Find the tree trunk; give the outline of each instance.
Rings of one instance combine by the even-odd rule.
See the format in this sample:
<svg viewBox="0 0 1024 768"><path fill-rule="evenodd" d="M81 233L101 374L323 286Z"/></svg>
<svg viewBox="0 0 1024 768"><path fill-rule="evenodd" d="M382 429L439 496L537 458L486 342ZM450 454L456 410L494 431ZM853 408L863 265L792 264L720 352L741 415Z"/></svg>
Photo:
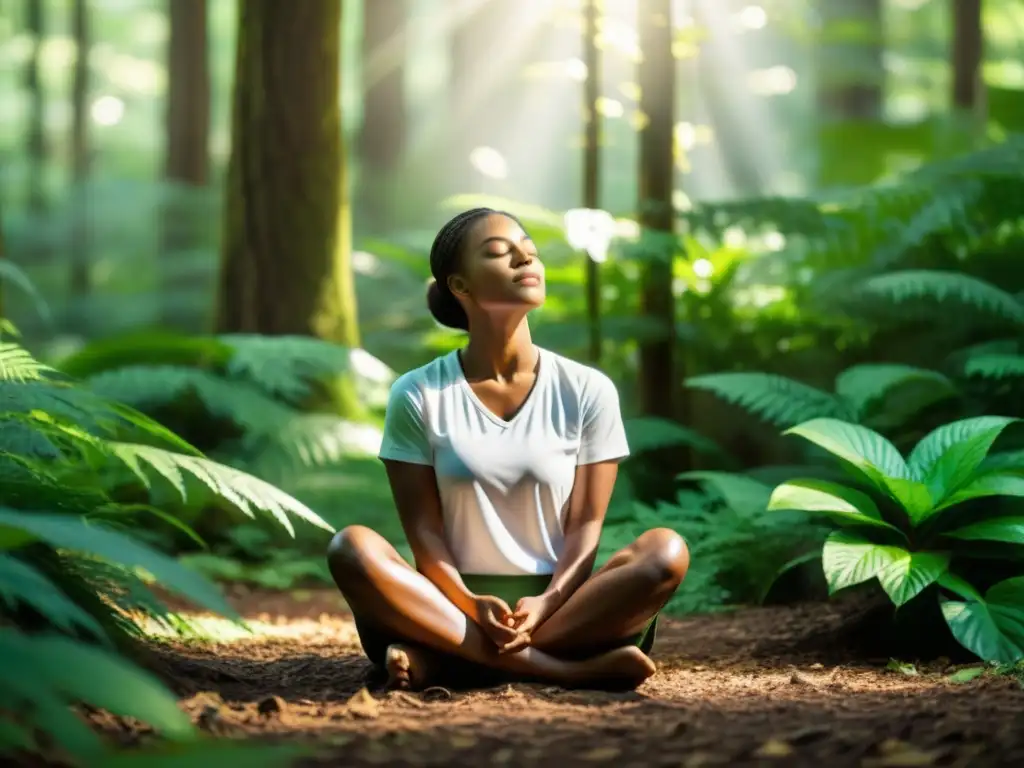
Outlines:
<svg viewBox="0 0 1024 768"><path fill-rule="evenodd" d="M203 243L200 213L189 192L208 184L211 81L208 58L207 0L166 0L170 26L167 59L169 81L165 119L165 200L161 224L161 266L164 272L163 295L170 302L163 310L165 321L176 322L173 300L175 293L190 286L190 281L175 261L176 255L199 247Z"/></svg>
<svg viewBox="0 0 1024 768"><path fill-rule="evenodd" d="M404 151L407 128L405 96L406 22L407 11L406 0L372 0L363 4L363 121L357 142L362 170L360 187L362 191L360 205L370 230L381 232L393 224L394 174Z"/></svg>
<svg viewBox="0 0 1024 768"><path fill-rule="evenodd" d="M885 81L882 0L819 0L819 8L824 28L821 54L820 81L818 93L819 105L828 119L853 119L876 120L881 117L884 104Z"/></svg>
<svg viewBox="0 0 1024 768"><path fill-rule="evenodd" d="M47 153L45 137L45 93L43 89L40 74L40 60L42 48L45 38L44 0L25 0L26 27L32 41L32 48L26 63L25 76L25 85L29 98L29 112L26 148L30 164L27 183L27 207L32 214L40 214L45 210L47 202L45 181Z"/></svg>
<svg viewBox="0 0 1024 768"><path fill-rule="evenodd" d="M86 0L74 0L72 4L72 35L75 42L76 54L71 88L72 118L70 146L72 191L73 197L70 253L71 265L70 290L73 304L75 299L87 295L90 289L90 256L88 222L89 218L86 186L90 170L90 152L88 131L90 78L89 61L91 46L88 5Z"/></svg>
<svg viewBox="0 0 1024 768"><path fill-rule="evenodd" d="M650 120L639 134L639 194L640 224L652 239L657 255L648 255L643 271L641 286L641 311L661 324L663 336L640 344L640 400L643 413L668 418L676 416L674 400L678 389L680 372L674 368L676 340L672 266L675 248L669 241L674 230L673 189L673 149L675 90L675 61L672 54L671 0L639 0L638 30L642 58L638 68L638 80L641 92L639 109Z"/></svg>
<svg viewBox="0 0 1024 768"><path fill-rule="evenodd" d="M884 173L885 153L877 146L866 152L850 152L851 141L856 143L861 124L875 122L883 117L885 88L883 7L882 0L817 0L823 27L819 47L817 98L821 133L816 137L819 151L818 183L823 186L870 183Z"/></svg>
<svg viewBox="0 0 1024 768"><path fill-rule="evenodd" d="M583 59L587 72L584 84L584 117L585 121L583 171L583 208L598 210L600 183L601 114L598 109L601 79L600 66L600 54L597 47L598 23L600 13L599 0L585 0L583 31ZM600 303L600 275L599 264L588 255L586 263L586 288L589 340L589 358L594 365L600 364L602 349L602 337Z"/></svg>
<svg viewBox="0 0 1024 768"><path fill-rule="evenodd" d="M341 0L306 0L290 4L275 0L239 0L239 21L233 111L232 148L228 168L223 256L216 326L219 332L311 335L353 347L359 344L351 255L350 214L340 109Z"/></svg>
<svg viewBox="0 0 1024 768"><path fill-rule="evenodd" d="M952 42L951 57L952 79L951 100L954 111L971 115L975 117L979 116L984 108L984 88L981 72L984 46L982 16L982 0L950 0L952 20Z"/></svg>

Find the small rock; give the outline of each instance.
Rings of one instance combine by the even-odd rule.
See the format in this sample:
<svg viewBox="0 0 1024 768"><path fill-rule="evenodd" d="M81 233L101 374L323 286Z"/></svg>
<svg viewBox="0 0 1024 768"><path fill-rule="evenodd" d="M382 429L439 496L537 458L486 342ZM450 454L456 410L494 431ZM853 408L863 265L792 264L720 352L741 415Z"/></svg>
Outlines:
<svg viewBox="0 0 1024 768"><path fill-rule="evenodd" d="M258 702L257 707L257 712L261 715L265 717L282 714L286 710L286 705L282 698L276 695L271 695Z"/></svg>

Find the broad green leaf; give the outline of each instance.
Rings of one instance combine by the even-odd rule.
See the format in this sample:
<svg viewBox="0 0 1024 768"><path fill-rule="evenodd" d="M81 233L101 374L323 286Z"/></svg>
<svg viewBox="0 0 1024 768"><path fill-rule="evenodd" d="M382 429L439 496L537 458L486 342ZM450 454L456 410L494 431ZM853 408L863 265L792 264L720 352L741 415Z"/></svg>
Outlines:
<svg viewBox="0 0 1024 768"><path fill-rule="evenodd" d="M840 530L832 533L825 542L822 554L823 567L830 594L834 594L842 589L862 583L877 577L899 559L907 554L906 550L900 547L877 544L853 531Z"/></svg>
<svg viewBox="0 0 1024 768"><path fill-rule="evenodd" d="M820 418L807 421L788 430L783 434L795 434L801 436L860 469L873 481L881 476L910 479L906 463L895 447L881 435L865 427L829 418Z"/></svg>
<svg viewBox="0 0 1024 768"><path fill-rule="evenodd" d="M787 430L784 434L796 434L814 443L855 467L879 490L891 496L910 511L918 507L922 498L920 492L907 482L912 480L908 467L901 454L885 437L866 427L832 419L814 419Z"/></svg>
<svg viewBox="0 0 1024 768"><path fill-rule="evenodd" d="M901 504L906 511L912 523L916 524L930 516L934 509L934 501L928 488L922 483L901 478L886 478L885 483L891 497Z"/></svg>
<svg viewBox="0 0 1024 768"><path fill-rule="evenodd" d="M999 542L1014 544L1024 544L1024 517L1002 517L977 522L943 534L952 538L967 540L975 540Z"/></svg>
<svg viewBox="0 0 1024 768"><path fill-rule="evenodd" d="M983 600L956 601L940 598L942 613L955 638L966 648L984 660L1008 664L1015 663L1024 658L1024 577L1015 577L998 583L989 589Z"/></svg>
<svg viewBox="0 0 1024 768"><path fill-rule="evenodd" d="M899 529L884 521L875 503L865 494L837 483L813 479L798 479L779 485L773 492L767 506L767 511L800 511L818 514L828 517L841 525L867 525L885 528L900 533Z"/></svg>
<svg viewBox="0 0 1024 768"><path fill-rule="evenodd" d="M976 477L947 497L942 504L935 508L935 512L974 499L995 496L1007 496L1024 497L1024 475L995 472L990 474L982 475Z"/></svg>
<svg viewBox="0 0 1024 768"><path fill-rule="evenodd" d="M175 592L204 607L233 619L238 617L218 588L199 575L183 567L173 559L128 537L97 525L90 525L75 516L21 511L0 507L0 525L23 531L56 547L89 553L114 563L132 568L141 568L153 575L163 587Z"/></svg>
<svg viewBox="0 0 1024 768"><path fill-rule="evenodd" d="M930 384L935 391L936 396L944 396L956 392L955 386L947 377L936 371L899 364L880 363L855 365L845 370L837 376L835 384L836 393L848 402L858 416L863 416L872 405L885 397L896 388L912 383Z"/></svg>
<svg viewBox="0 0 1024 768"><path fill-rule="evenodd" d="M1018 420L1006 417L982 416L949 423L934 430L923 438L911 452L908 462L912 477L926 483L936 503L940 503L967 481L985 458L991 446L1004 429Z"/></svg>
<svg viewBox="0 0 1024 768"><path fill-rule="evenodd" d="M1024 450L1016 450L1012 451L1003 451L989 454L979 467L979 471L986 472L991 472L1000 471L1011 472L1015 471L1024 473Z"/></svg>
<svg viewBox="0 0 1024 768"><path fill-rule="evenodd" d="M11 608L20 603L29 605L49 620L55 626L69 633L73 633L76 626L86 630L98 639L105 639L105 634L96 620L77 605L44 575L30 565L8 555L0 555L0 599L4 599Z"/></svg>
<svg viewBox="0 0 1024 768"><path fill-rule="evenodd" d="M883 588L897 607L904 605L937 580L947 570L949 563L949 555L945 553L927 552L905 552L878 575L879 581Z"/></svg>
<svg viewBox="0 0 1024 768"><path fill-rule="evenodd" d="M20 750L31 751L33 748L33 738L31 732L27 729L7 720L0 719L0 755Z"/></svg>
<svg viewBox="0 0 1024 768"><path fill-rule="evenodd" d="M953 573L947 571L939 577L938 582L940 586L970 601L979 601L983 600L982 594L976 590L974 586L961 577Z"/></svg>
<svg viewBox="0 0 1024 768"><path fill-rule="evenodd" d="M655 417L635 417L624 420L624 426L631 451L634 455L647 451L676 446L690 446L699 451L719 455L723 454L723 449L713 441L695 430L686 427L672 420Z"/></svg>

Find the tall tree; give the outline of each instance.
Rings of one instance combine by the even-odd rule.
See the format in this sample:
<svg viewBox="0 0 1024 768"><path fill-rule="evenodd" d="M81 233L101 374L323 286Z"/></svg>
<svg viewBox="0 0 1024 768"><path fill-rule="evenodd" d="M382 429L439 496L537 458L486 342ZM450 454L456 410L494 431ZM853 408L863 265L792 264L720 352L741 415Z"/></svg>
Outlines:
<svg viewBox="0 0 1024 768"><path fill-rule="evenodd" d="M817 5L822 21L822 29L818 46L817 89L818 113L821 119L819 181L823 184L860 183L873 181L883 170L884 155L880 152L850 152L850 142L859 134L861 124L877 122L883 115L886 80L884 62L884 20L882 0L818 0Z"/></svg>
<svg viewBox="0 0 1024 768"><path fill-rule="evenodd" d="M982 0L950 0L952 29L951 62L952 76L951 99L953 109L976 118L984 107L984 88L981 72L984 44L982 16Z"/></svg>
<svg viewBox="0 0 1024 768"><path fill-rule="evenodd" d="M73 298L84 296L90 291L90 263L88 197L86 189L90 171L89 115L90 69L89 63L91 47L90 18L87 0L72 0L72 36L75 43L76 58L73 70L71 90L72 121L70 143L71 178L73 193L70 253L71 265L70 291Z"/></svg>
<svg viewBox="0 0 1024 768"><path fill-rule="evenodd" d="M387 227L390 218L389 201L394 197L390 188L393 174L403 154L407 129L407 118L404 87L405 77L407 0L373 0L364 4L362 64L363 88L363 121L359 135L358 148L364 183L359 186L366 190L365 211L376 229Z"/></svg>
<svg viewBox="0 0 1024 768"><path fill-rule="evenodd" d="M161 225L161 244L162 264L165 274L164 295L172 299L176 289L188 285L179 265L175 263L175 256L184 251L196 248L201 244L201 228L195 205L191 205L190 192L208 184L211 81L208 54L207 0L167 0L170 33L167 50L168 90L165 118L166 145L164 174L167 185L166 198ZM164 308L165 319L174 320L173 303Z"/></svg>
<svg viewBox="0 0 1024 768"><path fill-rule="evenodd" d="M42 213L46 205L45 182L47 151L45 136L45 95L41 78L41 52L45 37L44 0L25 0L25 15L27 31L31 37L31 50L26 62L25 75L25 84L29 97L29 114L26 147L30 165L28 176L27 204L30 211L35 214Z"/></svg>
<svg viewBox="0 0 1024 768"><path fill-rule="evenodd" d="M641 283L641 309L644 314L660 323L660 332L657 338L640 343L640 400L643 413L670 418L676 417L675 396L679 386L681 372L676 370L675 302L673 293L674 213L672 198L674 183L673 147L675 103L675 61L672 54L671 0L638 0L638 24L641 59L638 66L639 106L647 121L639 136L639 220L654 246L644 266Z"/></svg>
<svg viewBox="0 0 1024 768"><path fill-rule="evenodd" d="M599 208L601 130L602 124L599 106L601 78L600 67L601 62L597 39L600 15L600 0L585 0L582 37L583 59L586 69L586 78L583 89L584 127L583 172L583 207L594 211ZM599 364L602 350L602 334L600 318L600 272L598 263L592 258L587 257L586 286L589 341L589 357L592 363Z"/></svg>
<svg viewBox="0 0 1024 768"><path fill-rule="evenodd" d="M354 347L359 344L354 284L351 263L351 222L340 104L342 0L306 0L290 4L277 0L238 0L239 25L233 104L232 147L228 167L223 248L216 327L221 332L311 335Z"/></svg>

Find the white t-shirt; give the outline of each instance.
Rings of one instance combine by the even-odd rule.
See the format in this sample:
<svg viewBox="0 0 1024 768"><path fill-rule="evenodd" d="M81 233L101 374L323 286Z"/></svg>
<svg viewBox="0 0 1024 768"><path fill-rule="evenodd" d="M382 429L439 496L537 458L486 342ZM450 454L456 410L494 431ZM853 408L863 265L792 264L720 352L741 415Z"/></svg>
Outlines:
<svg viewBox="0 0 1024 768"><path fill-rule="evenodd" d="M445 538L459 572L469 574L552 574L564 545L564 525L577 466L628 457L629 452L615 385L604 373L546 350L541 350L535 385L521 409L508 422L493 413L476 397L464 375L457 352L449 353L399 377L391 388L379 458L434 466L443 510Z"/></svg>

